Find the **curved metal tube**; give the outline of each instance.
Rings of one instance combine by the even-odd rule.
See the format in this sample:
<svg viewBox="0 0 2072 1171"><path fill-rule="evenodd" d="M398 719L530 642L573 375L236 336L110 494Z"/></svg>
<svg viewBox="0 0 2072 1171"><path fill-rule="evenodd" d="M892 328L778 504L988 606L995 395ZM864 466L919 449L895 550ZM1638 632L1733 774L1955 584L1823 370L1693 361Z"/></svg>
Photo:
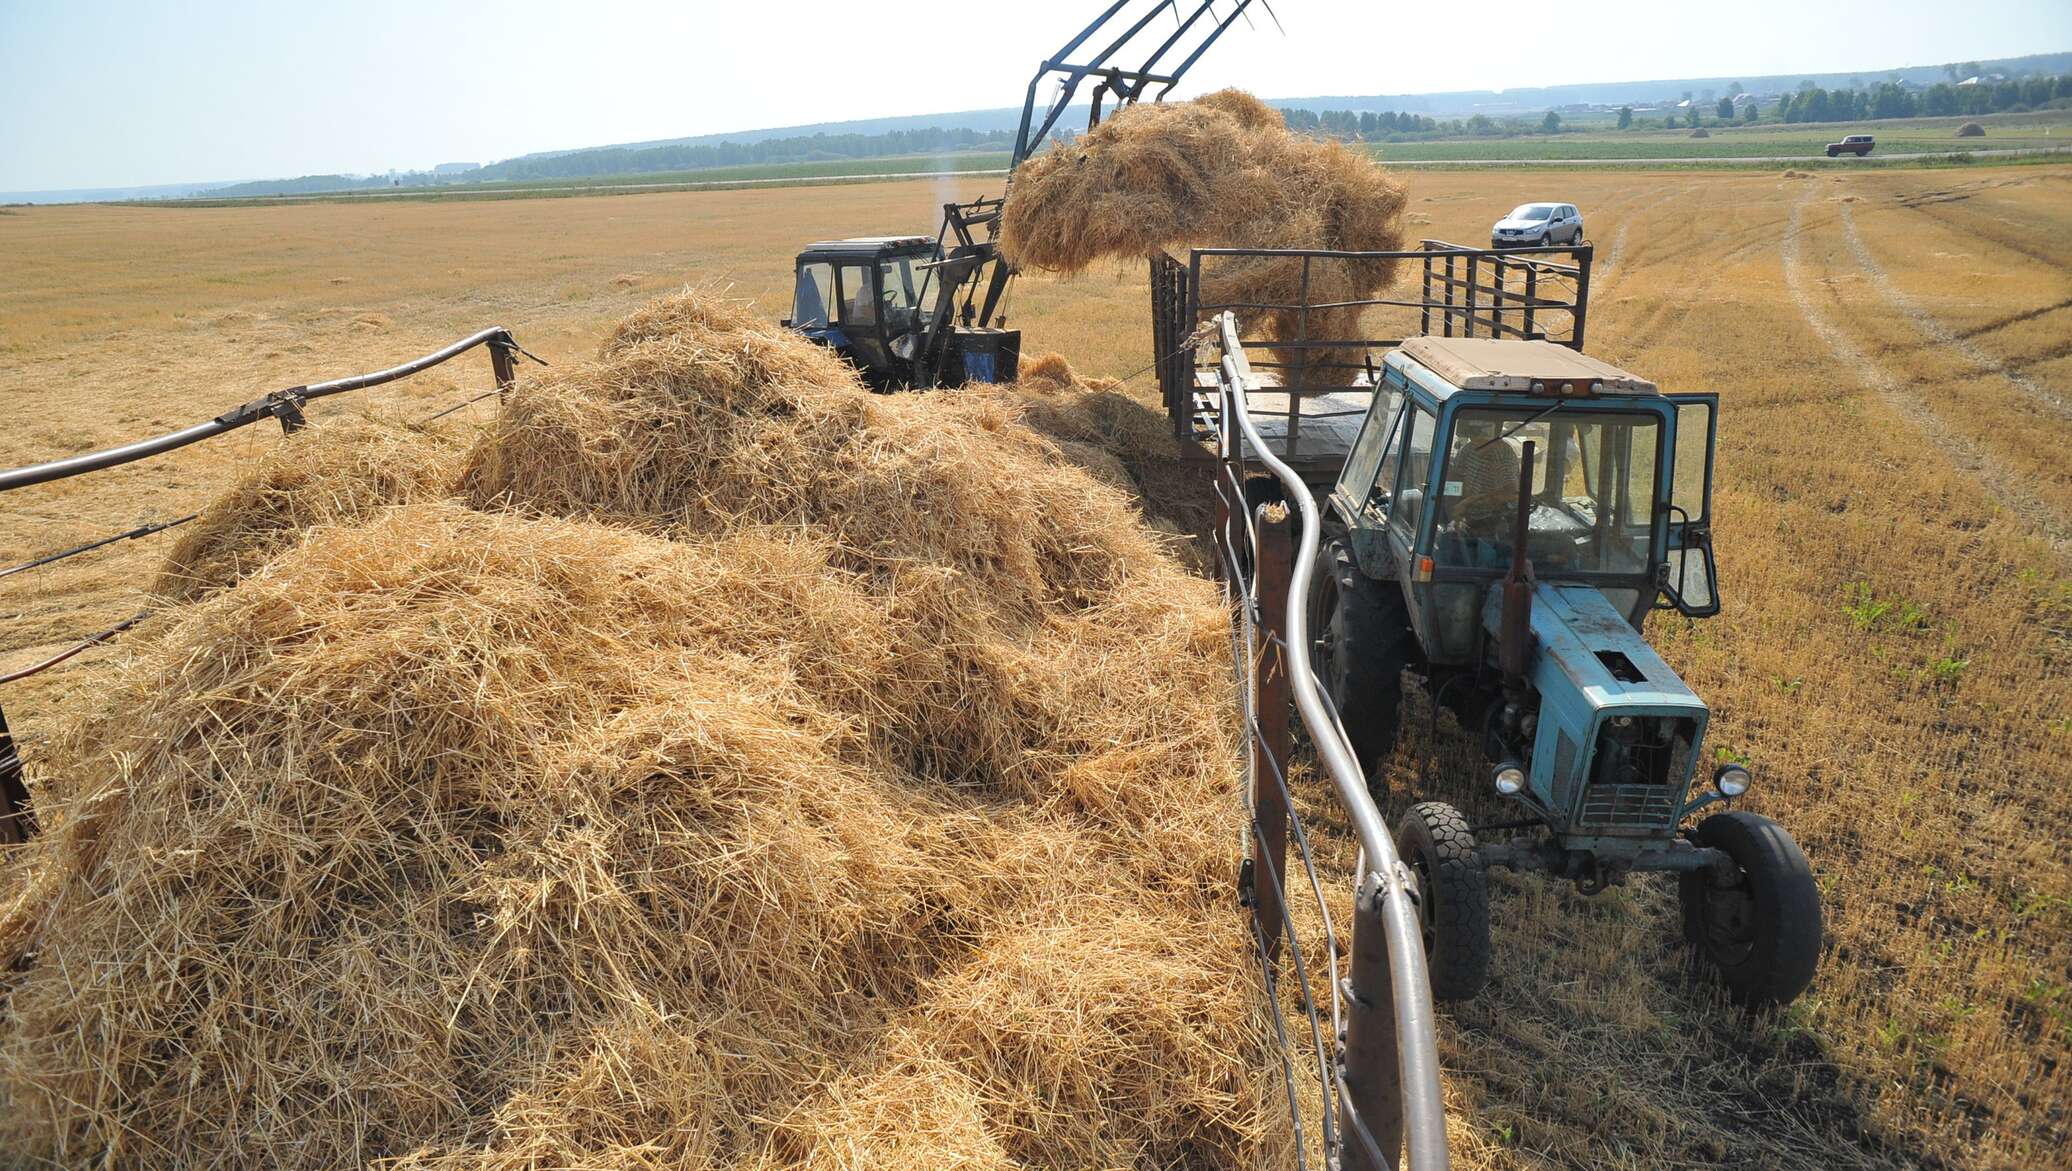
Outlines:
<svg viewBox="0 0 2072 1171"><path fill-rule="evenodd" d="M487 328L420 358L384 370L275 392L243 405L212 420L152 438L109 449L0 472L0 493L148 458L220 435L272 416L274 406L280 401L316 399L394 381L444 362L472 348L490 343L515 344L509 331L501 326Z"/></svg>
<svg viewBox="0 0 2072 1171"><path fill-rule="evenodd" d="M1228 396L1245 443L1282 483L1301 515L1300 535L1289 587L1286 661L1293 698L1360 841L1369 873L1377 876L1391 969L1408 1162L1413 1171L1435 1171L1449 1165L1436 1043L1436 1022L1419 919L1408 893L1409 877L1368 789L1366 778L1321 691L1306 654L1294 650L1310 646L1306 601L1318 551L1319 511L1307 485L1288 465L1273 455L1248 414L1245 392L1251 388L1233 315L1226 312L1220 318L1223 378L1238 391Z"/></svg>

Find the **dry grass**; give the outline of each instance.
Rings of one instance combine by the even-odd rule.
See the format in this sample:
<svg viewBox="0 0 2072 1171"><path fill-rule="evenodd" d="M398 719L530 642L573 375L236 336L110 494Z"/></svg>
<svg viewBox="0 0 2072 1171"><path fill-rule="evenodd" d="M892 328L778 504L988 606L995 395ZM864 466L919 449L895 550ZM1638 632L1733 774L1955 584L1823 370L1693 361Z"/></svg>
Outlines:
<svg viewBox="0 0 2072 1171"><path fill-rule="evenodd" d="M1677 388L1724 394L1718 533L1728 613L1708 622L1656 621L1652 635L1711 705L1719 744L1756 763L1755 806L1786 821L1806 846L1830 900L1832 945L1808 1000L1785 1016L1746 1023L1685 974L1668 887L1648 880L1590 901L1537 881L1504 882L1496 892L1497 985L1442 1021L1457 1163L1468 1168L2061 1166L2072 1105L2072 875L2055 844L2071 807L2062 763L2072 752L2068 569L2037 532L1830 349L1792 297L1783 241L1802 198L1794 274L1821 320L1929 409L1945 431L2010 464L2067 425L2042 407L2014 417L2019 386L1923 331L1852 251L1841 206L1887 283L1974 348L2060 398L2072 398L2072 356L2064 351L2072 172L2052 167L1779 179L1775 174L1419 173L1409 203L1432 236L1468 240L1517 202L1556 197L1582 205L1599 248L1590 349ZM212 413L268 387L380 364L498 316L554 360L588 349L632 302L609 278L630 271L735 281L775 317L794 250L809 238L929 227L940 192L913 185L438 206L159 211L36 208L0 221L0 245L17 275L0 316L0 398L30 422L0 439L13 462L104 444ZM988 1092L888 1039L877 1062L839 1074L781 1127L832 1166L841 1158L815 1135L846 1134L855 1162L998 1161ZM0 546L20 555L198 505L277 440L255 430L242 439L9 499ZM1019 281L1014 311L1033 349L1060 348L1090 376L1130 373L1150 357L1143 271L1133 262L1063 280L1035 271ZM129 614L165 549L137 544L0 583L9 616L0 644L10 667L62 638ZM1093 396L1021 388L1027 421L1092 449L1121 444L1133 485L1164 419L1145 408L1148 376ZM39 778L48 778L53 726L105 702L119 647L5 696ZM611 1096L615 1066L570 1064L508 1117L633 1109ZM1396 761L1402 786L1478 803L1482 768L1417 736ZM353 336L343 323L372 310L396 322L390 335ZM352 275L353 311L332 317L327 275ZM1351 856L1318 806L1319 845L1343 868ZM1226 816L1209 880L1222 884L1235 851ZM1974 425L1972 407L1996 393L2005 426ZM575 259L539 251L539 239L569 239ZM2037 465L2028 489L2051 492L2050 469ZM667 1036L630 1021L620 1038ZM264 258L297 247L288 269Z"/></svg>

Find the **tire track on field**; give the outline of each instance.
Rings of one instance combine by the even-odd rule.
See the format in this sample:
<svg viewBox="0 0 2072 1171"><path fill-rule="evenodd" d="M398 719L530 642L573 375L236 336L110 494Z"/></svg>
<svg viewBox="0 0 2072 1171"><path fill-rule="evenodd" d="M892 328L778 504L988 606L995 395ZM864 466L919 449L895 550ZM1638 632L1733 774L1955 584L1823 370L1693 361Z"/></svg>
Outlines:
<svg viewBox="0 0 2072 1171"><path fill-rule="evenodd" d="M1885 370L1822 314L1809 288L1799 255L1805 209L1813 198L1811 190L1793 204L1782 244L1782 261L1787 288L1804 321L1841 363L1855 371L1859 382L1876 393L1935 446L1953 464L1970 472L1995 501L2002 505L2043 536L2054 552L2063 558L2072 546L2072 531L2053 509L2023 488L2023 479L1987 452L1951 430L1920 397Z"/></svg>
<svg viewBox="0 0 2072 1171"><path fill-rule="evenodd" d="M1839 204L1840 218L1851 254L1886 300L1912 320L1918 329L1932 340L1955 350L1982 370L1999 375L2061 418L2072 419L2072 405L2005 361L1992 354L1956 331L1922 307L1892 281L1888 273L1869 251L1857 229L1850 204Z"/></svg>
<svg viewBox="0 0 2072 1171"><path fill-rule="evenodd" d="M1653 197L1622 213L1618 227L1593 280L1593 291L1607 290L1626 270L1626 254L1632 223L1637 217L1652 212L1679 197L1696 191L1695 187L1685 187L1658 190Z"/></svg>

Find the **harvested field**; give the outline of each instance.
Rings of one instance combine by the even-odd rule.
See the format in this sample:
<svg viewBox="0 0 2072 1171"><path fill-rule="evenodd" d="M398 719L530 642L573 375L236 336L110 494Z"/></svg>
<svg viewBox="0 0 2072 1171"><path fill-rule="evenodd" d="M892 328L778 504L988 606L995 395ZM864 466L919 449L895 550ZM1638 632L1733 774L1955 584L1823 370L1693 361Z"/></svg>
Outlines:
<svg viewBox="0 0 2072 1171"><path fill-rule="evenodd" d="M1747 1022L1685 971L1670 887L1645 880L1590 900L1533 880L1495 885L1496 985L1441 1021L1459 1167L2029 1168L2062 1166L2072 1118L2072 872L2058 847L2072 746L2072 572L2042 532L1884 392L1900 386L1943 431L2008 467L2035 498L2058 502L2066 422L2008 375L2072 401L2072 360L2064 352L2072 169L2043 166L1791 177L1770 174L1418 173L1407 198L1426 235L1470 240L1507 207L1554 192L1582 206L1611 266L1590 316L1591 351L1678 388L1723 393L1717 537L1727 612L1717 620L1650 625L1667 658L1714 707L1717 743L1755 766L1751 806L1790 824L1812 858L1830 906L1830 947L1809 997L1783 1015ZM15 278L0 294L0 399L26 424L0 436L9 464L110 443L212 414L273 386L379 366L499 318L561 371L650 294L615 286L615 275L648 271L658 287L728 282L778 316L792 253L807 239L928 226L941 199L978 188L910 185L473 204L164 210L39 207L0 219L0 259ZM1235 831L1183 771L1157 814L1187 820L1159 850L1192 860L1204 892L1142 907L1119 828L1015 792L978 804L1010 875L1053 835L1098 861L1083 911L1053 875L970 948L964 968L929 979L927 1007L879 1017L874 1060L833 1074L767 1130L774 1148L893 1167L962 1154L981 1167L1018 1151L988 1125L1004 1108L959 1068L1061 1069L1047 1044L975 1054L953 1022L994 1012L1041 1036L1071 999L1019 1000L1029 966L1100 968L1081 985L1087 1008L1187 1004L1222 980L1248 1011L1259 996L1244 968L1227 888ZM10 498L0 517L0 559L11 560L197 506L233 486L279 440L255 428L237 439ZM169 550L160 536L4 580L0 664L10 668L133 612ZM1020 283L1014 312L1032 353L1056 349L1087 377L1127 375L1150 359L1143 275L1135 263L1064 279L1034 272ZM55 736L167 661L164 627L149 640L107 647L1 694L41 791L68 784ZM1031 359L1022 415L1097 476L1161 474L1145 377L1092 396L1049 387ZM612 1075L687 1060L652 1017L626 1016L610 1036L630 1065L566 1060L493 1119L552 1160L568 1118L629 1116ZM612 534L643 555L719 556L720 537L671 538L663 524L477 511L447 499L405 504L403 514ZM363 409L415 419L487 384L471 369L313 410L326 428ZM1398 784L1475 806L1484 772L1412 735L1393 764ZM758 530L775 564L867 584L863 555ZM1133 940L1180 921L1211 933L1186 946L1114 948L1085 923L1126 924ZM486 403L437 425L465 453L495 411ZM296 583L349 569L314 543L296 555ZM270 569L194 605L189 623L272 579ZM1309 810L1329 860L1351 862L1322 805ZM360 313L387 315L388 333L351 328ZM839 595L872 606L884 599L859 583ZM1812 320L1854 352L1845 363ZM1158 1016L1136 1038L1171 1036ZM603 632L643 644L645 628Z"/></svg>

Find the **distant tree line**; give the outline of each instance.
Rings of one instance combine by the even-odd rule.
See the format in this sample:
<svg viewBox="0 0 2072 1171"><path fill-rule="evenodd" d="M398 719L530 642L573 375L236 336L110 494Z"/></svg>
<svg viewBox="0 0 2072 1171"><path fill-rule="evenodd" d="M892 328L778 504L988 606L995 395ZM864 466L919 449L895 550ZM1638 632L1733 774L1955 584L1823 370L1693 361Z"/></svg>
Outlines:
<svg viewBox="0 0 2072 1171"><path fill-rule="evenodd" d="M819 134L741 142L582 150L549 157L513 159L466 173L467 182L581 177L618 174L697 170L716 167L884 157L989 149L1010 150L1012 132L1004 130L986 131L932 127L872 134Z"/></svg>
<svg viewBox="0 0 2072 1171"><path fill-rule="evenodd" d="M2059 101L2072 101L2072 74L1960 85L1938 83L1924 90L1912 90L1890 81L1872 88L1827 90L1804 84L1797 92L1784 95L1779 109L1783 121L1791 123L1870 120L1930 116L1969 116L2040 108Z"/></svg>
<svg viewBox="0 0 2072 1171"><path fill-rule="evenodd" d="M1797 92L1785 94L1775 111L1784 122L1854 121L1931 116L1969 116L2031 109L2072 101L2072 74L1962 85L1941 82L1925 89L1912 89L1890 81L1873 87L1825 90L1805 82ZM1281 110L1290 130L1347 140L1398 142L1450 137L1487 137L1562 133L1564 120L1552 109L1536 121L1515 117L1496 119L1480 114L1464 119L1439 119L1411 113L1338 110L1290 109ZM1754 123L1766 110L1755 100L1735 101L1744 91L1737 82L1714 101L1710 90L1701 101L1686 93L1690 106L1671 110L1658 122L1639 121L1629 105L1615 111L1617 129L1698 128L1705 114L1716 116L1720 123Z"/></svg>
<svg viewBox="0 0 2072 1171"><path fill-rule="evenodd" d="M1283 118L1290 130L1347 140L1378 141L1410 141L1453 136L1487 136L1558 132L1560 117L1549 110L1547 117L1533 122L1518 118L1493 119L1479 114L1466 119L1440 120L1414 113L1336 110L1282 109Z"/></svg>

